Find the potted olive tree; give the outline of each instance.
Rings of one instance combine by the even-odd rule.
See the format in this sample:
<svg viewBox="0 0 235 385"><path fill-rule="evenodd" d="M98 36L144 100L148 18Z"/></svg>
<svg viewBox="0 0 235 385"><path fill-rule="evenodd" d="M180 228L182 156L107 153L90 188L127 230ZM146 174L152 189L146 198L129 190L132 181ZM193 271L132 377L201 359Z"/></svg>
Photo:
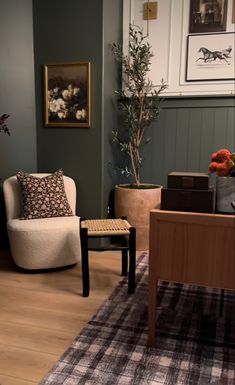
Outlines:
<svg viewBox="0 0 235 385"><path fill-rule="evenodd" d="M116 43L112 43L112 49L115 59L121 64L122 70L122 89L116 91L117 99L122 118L122 123L118 131L112 131L113 139L124 156L128 163L118 167L120 172L130 178L130 183L115 186L115 215L118 217L125 214L132 225L136 226L137 234L137 249L141 250L148 249L149 211L160 203L161 186L157 185L146 184L141 182L141 169L143 158L142 153L143 147L149 140L146 136L146 131L150 124L158 119L162 101L161 92L167 88L166 83L162 80L158 88L154 87L152 82L148 77L153 53L151 47L142 31L138 26L129 25L129 40L128 55L124 54L121 46Z"/></svg>

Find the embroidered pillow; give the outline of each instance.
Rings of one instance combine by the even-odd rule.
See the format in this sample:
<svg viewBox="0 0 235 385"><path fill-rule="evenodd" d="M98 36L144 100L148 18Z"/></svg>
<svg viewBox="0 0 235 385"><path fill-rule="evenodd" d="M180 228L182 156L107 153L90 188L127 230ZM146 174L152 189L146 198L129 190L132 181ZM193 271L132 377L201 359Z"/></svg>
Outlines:
<svg viewBox="0 0 235 385"><path fill-rule="evenodd" d="M63 174L63 170L59 170L45 177L37 177L20 171L16 175L21 186L23 209L23 219L31 219L46 218L66 216L72 216L73 214L68 201L64 187Z"/></svg>

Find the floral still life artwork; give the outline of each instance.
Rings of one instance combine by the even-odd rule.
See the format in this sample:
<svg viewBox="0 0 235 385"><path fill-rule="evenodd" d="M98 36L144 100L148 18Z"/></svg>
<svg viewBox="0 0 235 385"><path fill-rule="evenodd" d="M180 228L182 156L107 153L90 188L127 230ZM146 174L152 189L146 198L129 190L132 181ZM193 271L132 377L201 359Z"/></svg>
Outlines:
<svg viewBox="0 0 235 385"><path fill-rule="evenodd" d="M2 114L0 117L0 132L3 132L7 134L8 135L10 135L10 132L8 127L6 123L6 121L9 117L11 115L6 114Z"/></svg>
<svg viewBox="0 0 235 385"><path fill-rule="evenodd" d="M44 66L44 92L45 104L44 108L45 116L45 126L64 127L90 127L91 123L90 82L90 62L81 62L79 63L57 64L49 64Z"/></svg>
<svg viewBox="0 0 235 385"><path fill-rule="evenodd" d="M235 153L231 153L228 149L221 149L211 155L211 162L209 165L209 172L213 173L214 172L219 176L234 176L235 178Z"/></svg>

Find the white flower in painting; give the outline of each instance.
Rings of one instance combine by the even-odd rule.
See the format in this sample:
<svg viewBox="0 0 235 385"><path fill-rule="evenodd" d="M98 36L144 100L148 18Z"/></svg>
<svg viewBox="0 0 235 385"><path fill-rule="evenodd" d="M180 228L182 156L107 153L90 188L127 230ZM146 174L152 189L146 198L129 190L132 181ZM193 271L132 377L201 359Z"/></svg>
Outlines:
<svg viewBox="0 0 235 385"><path fill-rule="evenodd" d="M76 87L73 89L73 95L76 96L79 94L80 90L80 88Z"/></svg>
<svg viewBox="0 0 235 385"><path fill-rule="evenodd" d="M57 112L59 110L59 106L57 102L57 100L53 99L52 98L49 102L49 110L52 112Z"/></svg>
<svg viewBox="0 0 235 385"><path fill-rule="evenodd" d="M67 110L62 110L57 113L57 114L60 119L63 119L67 117Z"/></svg>
<svg viewBox="0 0 235 385"><path fill-rule="evenodd" d="M66 89L62 91L62 96L64 100L69 100L71 99L73 95L73 91L68 89Z"/></svg>
<svg viewBox="0 0 235 385"><path fill-rule="evenodd" d="M48 100L50 101L53 97L53 92L54 91L50 90L48 92Z"/></svg>
<svg viewBox="0 0 235 385"><path fill-rule="evenodd" d="M53 90L53 95L56 96L57 96L59 91L59 87L55 87Z"/></svg>
<svg viewBox="0 0 235 385"><path fill-rule="evenodd" d="M61 98L57 98L59 99L51 99L49 102L49 110L52 112L56 113L60 111L61 110L66 110L66 106L64 100Z"/></svg>
<svg viewBox="0 0 235 385"><path fill-rule="evenodd" d="M77 120L85 119L86 117L86 110L84 109L80 110L77 110L76 117Z"/></svg>
<svg viewBox="0 0 235 385"><path fill-rule="evenodd" d="M48 115L53 119L72 119L76 118L76 120L80 121L84 121L87 115L87 111L83 108L78 109L78 97L81 91L80 87L77 84L75 85L71 83L62 88L56 85L48 90Z"/></svg>
<svg viewBox="0 0 235 385"><path fill-rule="evenodd" d="M60 107L60 109L65 109L66 107L65 101L61 98L58 98L57 101Z"/></svg>
<svg viewBox="0 0 235 385"><path fill-rule="evenodd" d="M59 87L55 87L54 89L50 89L48 92L48 100L54 99L58 97L59 93Z"/></svg>

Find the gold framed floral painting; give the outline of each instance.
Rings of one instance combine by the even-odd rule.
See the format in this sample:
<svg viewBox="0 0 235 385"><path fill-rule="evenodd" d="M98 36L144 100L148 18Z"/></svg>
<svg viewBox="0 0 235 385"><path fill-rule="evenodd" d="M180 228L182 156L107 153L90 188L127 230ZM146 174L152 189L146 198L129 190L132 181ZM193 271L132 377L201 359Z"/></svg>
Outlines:
<svg viewBox="0 0 235 385"><path fill-rule="evenodd" d="M44 64L44 99L45 103L44 107L45 127L90 127L91 123L91 66L90 62L81 62L77 63Z"/></svg>

